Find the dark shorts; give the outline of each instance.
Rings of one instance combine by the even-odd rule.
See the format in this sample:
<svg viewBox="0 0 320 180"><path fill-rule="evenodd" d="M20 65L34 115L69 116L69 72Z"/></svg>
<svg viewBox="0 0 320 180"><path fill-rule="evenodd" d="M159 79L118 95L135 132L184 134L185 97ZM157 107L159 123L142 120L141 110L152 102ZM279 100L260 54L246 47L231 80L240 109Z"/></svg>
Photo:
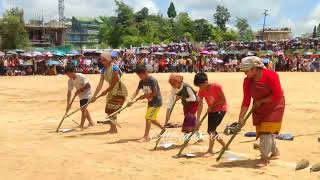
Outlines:
<svg viewBox="0 0 320 180"><path fill-rule="evenodd" d="M216 130L218 126L219 126L223 119L226 113L226 111L218 111L220 112L216 112L208 113L208 128L207 132L210 134L214 132L217 133Z"/></svg>
<svg viewBox="0 0 320 180"><path fill-rule="evenodd" d="M80 101L80 107L81 107L87 104L89 100L87 99L83 99L81 100Z"/></svg>

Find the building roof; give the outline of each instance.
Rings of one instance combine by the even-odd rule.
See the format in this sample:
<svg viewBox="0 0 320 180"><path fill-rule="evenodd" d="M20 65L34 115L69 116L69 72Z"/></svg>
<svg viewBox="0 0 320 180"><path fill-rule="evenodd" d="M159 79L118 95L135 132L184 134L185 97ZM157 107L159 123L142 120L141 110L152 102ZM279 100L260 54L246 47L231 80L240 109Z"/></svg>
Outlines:
<svg viewBox="0 0 320 180"><path fill-rule="evenodd" d="M96 18L84 17L72 17L79 21L89 22L93 21L97 21L97 19Z"/></svg>

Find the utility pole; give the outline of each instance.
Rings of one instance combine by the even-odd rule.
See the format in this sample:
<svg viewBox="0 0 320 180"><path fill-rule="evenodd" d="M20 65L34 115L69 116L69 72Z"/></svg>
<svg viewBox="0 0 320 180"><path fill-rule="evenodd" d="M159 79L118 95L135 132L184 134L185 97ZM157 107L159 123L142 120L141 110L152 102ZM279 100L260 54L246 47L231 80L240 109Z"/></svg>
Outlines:
<svg viewBox="0 0 320 180"><path fill-rule="evenodd" d="M65 5L64 4L64 0L58 0L58 4L59 14L59 21L60 23L64 21L65 19L64 15Z"/></svg>
<svg viewBox="0 0 320 180"><path fill-rule="evenodd" d="M264 20L262 34L262 40L264 40L264 37L265 33L264 35L265 31L266 17L270 14L267 14L268 10L265 10L264 14L263 12L264 18Z"/></svg>

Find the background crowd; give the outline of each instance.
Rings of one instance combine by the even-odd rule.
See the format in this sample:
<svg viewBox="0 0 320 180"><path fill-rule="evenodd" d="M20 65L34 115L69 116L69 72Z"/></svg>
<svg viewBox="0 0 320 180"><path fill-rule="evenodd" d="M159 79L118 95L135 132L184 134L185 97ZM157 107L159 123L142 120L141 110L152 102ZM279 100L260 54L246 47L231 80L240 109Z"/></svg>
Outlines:
<svg viewBox="0 0 320 180"><path fill-rule="evenodd" d="M219 45L212 43L205 44L203 48L199 48L195 45L187 42L173 43L166 45L153 45L128 49L108 50L87 50L81 53L75 50L66 53L57 51L37 52L26 52L22 50L7 51L6 53L0 52L0 74L10 76L17 75L54 75L63 74L64 67L70 63L76 66L78 72L89 74L99 73L101 66L99 62L100 54L104 51L110 51L114 58L114 63L118 64L124 73L132 73L135 69L136 65L143 64L147 66L149 71L154 73L169 72L197 72L201 71L208 72L235 72L239 71L239 64L241 59L247 56L255 55L261 57L266 67L278 71L303 71L301 72L319 71L320 51L316 51L319 48L318 39L309 39L304 41L294 40L286 40L274 42L259 41L245 42L224 42Z"/></svg>

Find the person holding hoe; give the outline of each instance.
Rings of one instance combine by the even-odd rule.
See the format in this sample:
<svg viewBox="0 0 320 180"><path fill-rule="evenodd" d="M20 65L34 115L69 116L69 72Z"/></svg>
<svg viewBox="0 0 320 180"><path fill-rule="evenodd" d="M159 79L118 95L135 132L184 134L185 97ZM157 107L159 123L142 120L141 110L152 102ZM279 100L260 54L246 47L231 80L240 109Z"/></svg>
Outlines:
<svg viewBox="0 0 320 180"><path fill-rule="evenodd" d="M247 112L250 105L251 99L253 99L253 124L256 128L257 138L260 138L260 148L261 158L257 165L258 167L262 167L268 165L269 161L277 158L280 154L278 149L276 143L274 135L279 133L281 128L282 120L285 108L285 100L284 93L282 89L278 74L271 70L266 69L260 58L254 56L243 58L239 68L245 73L246 77L243 83L243 91L244 93L242 105L239 117L239 123L242 128L245 124L244 117Z"/></svg>
<svg viewBox="0 0 320 180"><path fill-rule="evenodd" d="M127 89L124 83L122 81L121 83L121 78L122 74L120 68L112 62L112 57L110 53L103 53L101 56L100 61L103 65L103 69L102 69L99 83L92 98L91 102L95 102L97 97L103 86L105 80L109 84L108 88L100 94L105 97L107 94L106 101L105 113L109 115L113 113L122 108L123 105L128 95ZM117 128L115 123L117 119L116 115L113 116L109 118L113 121L108 121L107 124L110 124L111 128L110 129L107 133L112 134L118 133Z"/></svg>
<svg viewBox="0 0 320 180"><path fill-rule="evenodd" d="M227 102L221 85L217 83L210 83L209 84L207 75L204 73L199 73L195 75L194 81L194 85L198 87L200 89L198 93L199 100L199 104L197 116L198 122L199 120L202 112L203 106L203 99L205 99L208 105L208 129L207 131L210 136L209 145L208 149L205 155L206 156L214 155L213 148L215 140L217 140L224 148L226 145L222 138L221 138L216 130L222 121L227 111Z"/></svg>
<svg viewBox="0 0 320 180"><path fill-rule="evenodd" d="M144 93L144 95L142 95L136 100L141 100L145 99L148 101L148 105L146 115L145 113L146 124L144 136L138 141L141 142L147 142L150 140L149 135L152 123L163 131L166 129L157 121L158 114L162 105L162 98L159 85L157 80L152 76L148 73L146 66L142 65L140 65L136 67L136 73L137 75L140 79L138 86L135 92L132 96L129 101L128 106L129 108L133 103L133 101L139 93L141 89Z"/></svg>
<svg viewBox="0 0 320 180"><path fill-rule="evenodd" d="M68 83L67 104L66 113L70 110L72 102L70 102L71 100L71 93L75 86L76 89L75 96L79 96L80 100L80 107L82 107L86 105L91 97L92 96L91 87L89 80L85 75L78 73L76 73L75 68L73 65L68 65L67 67L66 65L64 72L69 78ZM92 120L89 112L86 107L85 107L81 109L82 114L81 115L81 122L79 127L82 129L84 128L84 125L86 118L89 122L89 126L94 126L94 124Z"/></svg>
<svg viewBox="0 0 320 180"><path fill-rule="evenodd" d="M185 133L184 139L185 141L188 137L189 133L193 132L195 130L197 123L198 125L196 115L198 108L197 92L188 84L183 82L183 76L176 73L172 73L169 78L169 84L170 84L172 88L171 93L169 99L166 116L166 122L168 122L170 118L170 113L173 106L175 99L176 101L181 99L183 107L184 115L184 120L182 128L182 132ZM196 134L198 139L197 143L199 143L203 141L200 133L197 130Z"/></svg>

